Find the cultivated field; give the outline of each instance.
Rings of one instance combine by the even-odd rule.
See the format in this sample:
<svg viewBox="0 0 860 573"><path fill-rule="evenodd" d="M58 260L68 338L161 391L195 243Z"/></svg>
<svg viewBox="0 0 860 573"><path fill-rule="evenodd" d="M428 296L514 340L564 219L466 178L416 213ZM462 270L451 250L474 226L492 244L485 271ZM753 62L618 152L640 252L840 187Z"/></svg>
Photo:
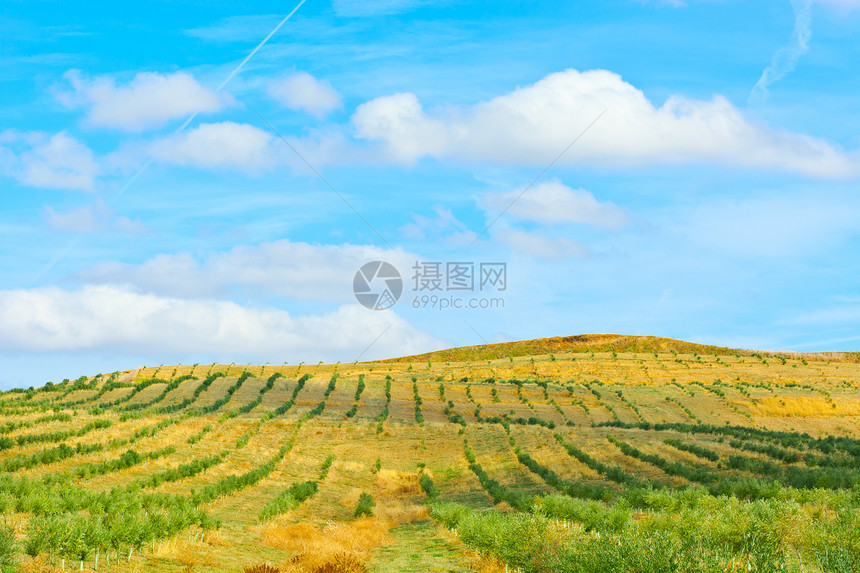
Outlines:
<svg viewBox="0 0 860 573"><path fill-rule="evenodd" d="M7 570L343 572L356 571L858 571L860 567L860 368L855 356L757 354L654 338L588 336L454 350L392 361L330 365L179 365L105 374L0 395L0 566Z"/></svg>

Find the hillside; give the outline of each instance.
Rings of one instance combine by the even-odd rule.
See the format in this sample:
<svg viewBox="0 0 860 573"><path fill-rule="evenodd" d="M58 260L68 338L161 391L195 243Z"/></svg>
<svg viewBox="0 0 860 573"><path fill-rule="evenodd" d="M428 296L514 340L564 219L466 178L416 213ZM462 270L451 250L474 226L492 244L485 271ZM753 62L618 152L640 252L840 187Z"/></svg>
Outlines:
<svg viewBox="0 0 860 573"><path fill-rule="evenodd" d="M860 561L856 540L860 534L860 365L848 360L734 351L651 337L586 335L462 349L386 361L335 365L177 365L100 375L0 395L0 511L0 567L22 570L209 571L534 571L856 571Z"/></svg>

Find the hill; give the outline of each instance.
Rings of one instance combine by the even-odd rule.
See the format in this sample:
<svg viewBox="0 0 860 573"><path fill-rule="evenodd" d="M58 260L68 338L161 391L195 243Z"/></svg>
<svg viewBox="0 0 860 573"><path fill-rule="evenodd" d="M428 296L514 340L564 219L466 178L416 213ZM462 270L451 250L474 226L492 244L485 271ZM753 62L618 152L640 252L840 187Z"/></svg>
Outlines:
<svg viewBox="0 0 860 573"><path fill-rule="evenodd" d="M668 352L708 354L717 356L724 355L744 355L763 354L769 356L783 355L811 359L859 362L860 352L825 352L809 353L758 351L701 344L663 337L608 334L582 334L572 336L556 337L491 344L468 346L391 359L389 361L400 362L433 360L462 361L490 360L499 358L571 352Z"/></svg>
<svg viewBox="0 0 860 573"><path fill-rule="evenodd" d="M394 360L343 365L175 365L94 376L0 395L0 569L34 571L77 569L108 571L255 571L259 572L460 571L856 571L860 563L860 438L860 366L846 358L735 351L652 337L587 335L458 349Z"/></svg>

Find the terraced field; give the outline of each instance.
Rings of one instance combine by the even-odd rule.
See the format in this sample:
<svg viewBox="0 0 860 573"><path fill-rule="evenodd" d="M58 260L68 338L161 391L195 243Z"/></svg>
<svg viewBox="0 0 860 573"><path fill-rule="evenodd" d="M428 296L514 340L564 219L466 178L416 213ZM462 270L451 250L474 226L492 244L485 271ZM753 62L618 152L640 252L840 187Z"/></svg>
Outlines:
<svg viewBox="0 0 860 573"><path fill-rule="evenodd" d="M860 439L860 367L851 356L767 355L647 339L535 342L509 347L470 349L386 362L308 366L185 365L113 373L3 394L0 408L0 496L0 566L10 570L201 571L333 571L857 571L860 566Z"/></svg>

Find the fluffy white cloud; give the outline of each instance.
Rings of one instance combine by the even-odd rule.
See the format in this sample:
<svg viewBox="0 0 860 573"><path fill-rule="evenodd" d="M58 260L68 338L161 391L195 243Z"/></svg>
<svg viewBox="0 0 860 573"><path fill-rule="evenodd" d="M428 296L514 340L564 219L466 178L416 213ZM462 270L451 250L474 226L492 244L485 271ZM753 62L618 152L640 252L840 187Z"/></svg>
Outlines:
<svg viewBox="0 0 860 573"><path fill-rule="evenodd" d="M275 308L248 308L225 300L190 300L158 296L119 286L88 286L79 290L69 291L53 287L24 290L0 291L0 346L7 352L56 352L71 351L116 352L137 355L149 353L171 356L187 354L213 354L265 361L277 361L286 357L302 360L353 361L381 334L369 353L377 357L416 353L442 347L441 342L417 330L393 312L374 312L355 305L343 306L328 314L297 317Z"/></svg>
<svg viewBox="0 0 860 573"><path fill-rule="evenodd" d="M305 72L297 72L274 82L269 87L268 92L272 97L290 109L298 111L304 111L313 115L318 118L322 118L332 111L342 108L342 98L340 93L331 86L329 82L319 80Z"/></svg>
<svg viewBox="0 0 860 573"><path fill-rule="evenodd" d="M573 258L585 258L590 255L589 250L579 243L563 237L549 237L533 232L529 232L516 229L501 229L494 233L494 238L498 239L512 249L541 259L552 260L561 260Z"/></svg>
<svg viewBox="0 0 860 573"><path fill-rule="evenodd" d="M519 189L504 193L486 194L479 201L480 206L485 210L505 213L518 219L545 224L566 223L584 224L616 230L628 224L629 218L615 203L598 201L593 194L583 189L573 189L556 180L535 185L524 193Z"/></svg>
<svg viewBox="0 0 860 573"><path fill-rule="evenodd" d="M572 69L549 75L536 83L472 106L424 110L415 94L403 93L377 98L359 106L352 118L357 138L379 142L389 158L408 164L426 156L464 161L490 161L521 165L545 166L600 114L606 112L559 162L566 165L629 166L663 164L713 163L730 166L785 171L820 177L845 177L858 175L857 153L845 153L826 141L801 134L772 129L749 120L722 95L707 101L671 96L660 108L651 103L643 93L614 73L603 70L580 72Z"/></svg>
<svg viewBox="0 0 860 573"><path fill-rule="evenodd" d="M310 299L346 302L353 301L352 285L353 277L360 266L369 261L380 260L391 262L406 278L418 256L399 249L388 250L366 245L319 245L282 240L249 246L239 246L225 252L212 253L200 262L188 254L161 254L139 265L115 263L100 264L79 274L77 278L88 283L115 284L130 284L148 291L171 296L216 297L235 293L238 289L255 296L281 296L293 299Z"/></svg>
<svg viewBox="0 0 860 573"><path fill-rule="evenodd" d="M155 159L164 163L181 166L190 166L208 169L234 169L251 173L255 173L272 168L282 162L281 150L275 147L277 142L271 134L251 125L232 122L202 124L197 127L156 140L149 145L149 154Z"/></svg>
<svg viewBox="0 0 860 573"><path fill-rule="evenodd" d="M87 146L63 131L50 136L39 132L22 133L7 131L0 134L0 169L23 185L42 188L92 191L99 171L99 166L92 151Z"/></svg>
<svg viewBox="0 0 860 573"><path fill-rule="evenodd" d="M142 233L150 231L143 223L124 216L117 216L109 206L101 199L97 199L95 203L72 209L66 212L59 212L46 205L43 215L49 226L55 230L74 233L89 233L113 231L125 233Z"/></svg>
<svg viewBox="0 0 860 573"><path fill-rule="evenodd" d="M232 101L227 95L203 86L192 76L184 72L165 74L146 72L138 73L127 85L117 86L113 77L105 76L89 79L85 78L76 70L71 70L64 75L71 89L57 88L55 94L59 101L69 107L87 107L86 122L93 126L135 131L158 127L173 119L183 118L196 113L209 113L221 110Z"/></svg>

